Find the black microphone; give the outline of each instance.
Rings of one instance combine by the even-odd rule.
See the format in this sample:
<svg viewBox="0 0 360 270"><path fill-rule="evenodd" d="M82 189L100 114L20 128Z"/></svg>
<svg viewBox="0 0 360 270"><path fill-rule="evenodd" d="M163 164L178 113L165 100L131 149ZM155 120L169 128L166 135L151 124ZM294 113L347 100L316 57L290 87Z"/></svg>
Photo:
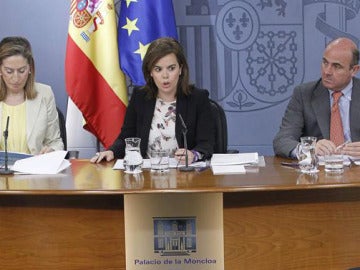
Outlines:
<svg viewBox="0 0 360 270"><path fill-rule="evenodd" d="M182 128L183 137L184 141L185 155L185 168L184 166L179 168L180 171L186 171L186 172L190 171L194 171L194 167L189 166L188 163L188 154L187 149L188 151L187 144L187 140L186 135L187 131L187 127L180 113L178 114L181 122Z"/></svg>
<svg viewBox="0 0 360 270"><path fill-rule="evenodd" d="M8 169L8 158L7 143L8 135L9 119L9 115L7 118L6 128L3 133L4 139L4 143L5 149L4 153L5 157L4 164L5 167L0 169L0 174L7 175L9 175L14 173L13 171Z"/></svg>

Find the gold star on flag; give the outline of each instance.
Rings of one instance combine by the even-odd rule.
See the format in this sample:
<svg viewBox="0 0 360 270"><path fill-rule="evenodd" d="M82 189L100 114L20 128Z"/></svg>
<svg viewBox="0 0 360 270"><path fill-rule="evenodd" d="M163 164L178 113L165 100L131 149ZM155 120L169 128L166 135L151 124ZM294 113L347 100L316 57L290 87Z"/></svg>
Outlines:
<svg viewBox="0 0 360 270"><path fill-rule="evenodd" d="M127 23L121 28L124 29L128 30L128 36L130 36L133 30L134 31L139 31L138 27L136 25L138 18L134 19L135 20L131 20L127 18L126 19Z"/></svg>
<svg viewBox="0 0 360 270"><path fill-rule="evenodd" d="M133 2L137 2L137 0L126 0L126 2L128 8L132 1Z"/></svg>
<svg viewBox="0 0 360 270"><path fill-rule="evenodd" d="M139 49L134 52L135 53L140 54L141 58L142 61L144 57L150 44L151 43L149 43L145 45L143 45L140 41L139 44Z"/></svg>

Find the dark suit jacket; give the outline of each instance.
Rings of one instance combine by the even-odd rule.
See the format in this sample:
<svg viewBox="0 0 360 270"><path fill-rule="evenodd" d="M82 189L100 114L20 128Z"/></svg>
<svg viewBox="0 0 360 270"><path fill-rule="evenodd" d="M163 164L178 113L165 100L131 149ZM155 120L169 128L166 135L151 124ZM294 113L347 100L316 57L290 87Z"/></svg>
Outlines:
<svg viewBox="0 0 360 270"><path fill-rule="evenodd" d="M330 118L331 114L329 90L323 86L320 78L320 80L303 84L295 88L293 95L289 103L282 121L280 129L273 141L273 145L275 154L286 157L290 157L291 151L295 148L299 141L300 137L305 136L314 136L319 139L330 139ZM353 77L353 86L350 107L350 128L352 141L360 141L360 80Z"/></svg>
<svg viewBox="0 0 360 270"><path fill-rule="evenodd" d="M180 113L187 127L187 141L188 149L195 150L203 154L205 159L210 158L213 153L214 139L215 133L210 105L208 97L209 93L205 90L194 88L190 95L186 96L181 94L177 97L176 108L176 116L175 133L179 148L184 148L182 128L179 116ZM148 97L146 92L140 88L135 88L128 106L125 117L123 126L120 134L113 144L109 149L113 151L116 158L123 158L125 154L125 138L132 137L137 137L141 138L141 144L140 148L142 156L146 158L149 136L153 115L155 107L156 99Z"/></svg>

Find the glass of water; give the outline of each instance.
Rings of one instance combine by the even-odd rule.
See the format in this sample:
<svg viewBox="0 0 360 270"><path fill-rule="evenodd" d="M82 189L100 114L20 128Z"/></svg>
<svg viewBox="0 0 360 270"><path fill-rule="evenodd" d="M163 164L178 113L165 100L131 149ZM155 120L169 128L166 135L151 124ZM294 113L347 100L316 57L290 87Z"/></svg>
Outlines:
<svg viewBox="0 0 360 270"><path fill-rule="evenodd" d="M165 172L169 171L169 154L167 150L154 150L150 152L151 171L156 172Z"/></svg>
<svg viewBox="0 0 360 270"><path fill-rule="evenodd" d="M300 139L300 143L297 148L297 157L299 161L299 167L302 173L317 173L318 171L318 159L315 153L315 149L316 143L317 138L315 137L308 136L306 137L301 137Z"/></svg>
<svg viewBox="0 0 360 270"><path fill-rule="evenodd" d="M132 174L141 173L142 171L143 158L142 158L140 150L140 145L141 139L139 138L126 138L125 141L126 145L125 149L125 153L124 162L125 172L128 173Z"/></svg>
<svg viewBox="0 0 360 270"><path fill-rule="evenodd" d="M339 174L343 173L344 169L344 164L343 155L339 154L334 154L330 155L325 155L324 158L325 168L325 172L335 174Z"/></svg>

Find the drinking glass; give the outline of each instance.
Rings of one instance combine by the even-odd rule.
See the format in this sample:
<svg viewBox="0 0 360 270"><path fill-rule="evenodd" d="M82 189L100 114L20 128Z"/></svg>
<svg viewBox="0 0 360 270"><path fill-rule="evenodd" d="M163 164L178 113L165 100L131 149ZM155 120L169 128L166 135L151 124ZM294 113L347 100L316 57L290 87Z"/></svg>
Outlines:
<svg viewBox="0 0 360 270"><path fill-rule="evenodd" d="M128 173L132 174L141 173L142 171L143 158L142 158L140 150L140 145L141 139L139 138L126 138L125 141L126 145L125 150L124 164L125 172Z"/></svg>
<svg viewBox="0 0 360 270"><path fill-rule="evenodd" d="M317 138L315 137L308 136L306 137L301 137L297 149L297 157L299 161L299 167L302 173L314 173L318 172L318 159L316 155L315 154L315 147Z"/></svg>
<svg viewBox="0 0 360 270"><path fill-rule="evenodd" d="M325 155L324 158L325 168L325 172L330 173L336 174L340 174L343 173L344 169L344 164L343 155L339 154L333 154L331 155Z"/></svg>
<svg viewBox="0 0 360 270"><path fill-rule="evenodd" d="M165 172L169 171L169 154L167 150L154 150L150 152L150 159L151 167L151 171L156 172Z"/></svg>

